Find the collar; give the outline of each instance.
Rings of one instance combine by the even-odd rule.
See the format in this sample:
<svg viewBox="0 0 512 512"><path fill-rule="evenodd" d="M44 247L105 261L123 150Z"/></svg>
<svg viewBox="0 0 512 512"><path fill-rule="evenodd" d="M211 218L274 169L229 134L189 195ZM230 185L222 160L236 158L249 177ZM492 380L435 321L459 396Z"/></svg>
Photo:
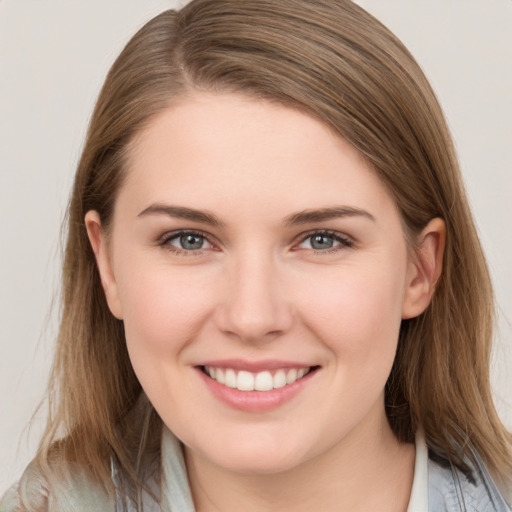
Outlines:
<svg viewBox="0 0 512 512"><path fill-rule="evenodd" d="M422 431L418 431L416 435L415 444L416 451L413 483L407 512L428 512L428 451Z"/></svg>

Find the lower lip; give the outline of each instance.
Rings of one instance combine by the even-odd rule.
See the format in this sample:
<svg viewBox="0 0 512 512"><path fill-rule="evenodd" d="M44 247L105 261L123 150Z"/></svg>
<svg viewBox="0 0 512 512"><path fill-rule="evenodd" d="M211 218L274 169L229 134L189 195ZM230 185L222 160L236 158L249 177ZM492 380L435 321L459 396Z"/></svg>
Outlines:
<svg viewBox="0 0 512 512"><path fill-rule="evenodd" d="M235 388L231 388L221 384L208 376L199 368L196 369L205 384L215 397L231 407L242 411L251 412L266 412L277 408L289 401L299 393L304 388L317 372L317 368L311 371L300 379L281 388L277 388L269 391L241 391Z"/></svg>

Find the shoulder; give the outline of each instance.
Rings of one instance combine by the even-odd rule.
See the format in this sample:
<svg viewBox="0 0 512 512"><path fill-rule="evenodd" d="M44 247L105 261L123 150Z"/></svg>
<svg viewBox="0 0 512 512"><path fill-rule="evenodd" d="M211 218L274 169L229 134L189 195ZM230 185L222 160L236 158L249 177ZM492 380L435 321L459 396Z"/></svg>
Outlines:
<svg viewBox="0 0 512 512"><path fill-rule="evenodd" d="M48 488L45 480L36 468L34 464L30 464L24 472L19 482L12 486L0 500L0 512L24 512L28 511L41 512L48 512Z"/></svg>
<svg viewBox="0 0 512 512"><path fill-rule="evenodd" d="M0 500L0 512L115 512L115 500L110 496L99 486L92 483L78 467L73 467L66 477L51 485L47 481L38 469L30 464L16 485L12 486Z"/></svg>
<svg viewBox="0 0 512 512"><path fill-rule="evenodd" d="M428 494L429 510L439 512L510 512L511 508L507 504L480 457L476 454L476 464L469 464L470 469L467 473L463 472L448 461L440 458L429 449L428 474L428 484L429 490Z"/></svg>
<svg viewBox="0 0 512 512"><path fill-rule="evenodd" d="M0 499L0 511L5 512L22 512L21 504L19 498L18 484L11 487Z"/></svg>

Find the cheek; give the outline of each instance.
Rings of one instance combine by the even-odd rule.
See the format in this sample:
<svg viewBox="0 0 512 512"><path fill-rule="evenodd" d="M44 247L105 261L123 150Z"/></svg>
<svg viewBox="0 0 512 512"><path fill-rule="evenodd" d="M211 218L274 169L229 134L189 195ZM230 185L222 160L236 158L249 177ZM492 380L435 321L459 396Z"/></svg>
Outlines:
<svg viewBox="0 0 512 512"><path fill-rule="evenodd" d="M317 333L336 356L339 364L350 366L350 369L370 374L376 367L391 366L395 354L401 320L402 303L404 290L404 273L402 263L376 259L373 264L339 269L322 278L318 277L305 286L310 292L303 291L304 303L304 321L312 331ZM316 293L310 293L316 289Z"/></svg>
<svg viewBox="0 0 512 512"><path fill-rule="evenodd" d="M192 276L188 271L177 271L164 265L160 266L154 264L129 266L130 272L120 275L119 285L120 297L123 309L126 343L131 363L139 381L150 400L160 413L167 418L168 412L180 407L181 396L191 396L193 389L187 390L186 361L187 347L193 343L209 314L211 303L206 289L201 284L205 278L199 275ZM169 393L173 389L181 389L179 394Z"/></svg>
<svg viewBox="0 0 512 512"><path fill-rule="evenodd" d="M151 353L157 356L166 353L179 351L191 341L197 333L211 306L208 290L198 283L207 282L206 277L190 271L177 271L165 265L147 265L143 264L130 265L126 274L120 273L119 280L119 293L123 311L126 337L129 350Z"/></svg>

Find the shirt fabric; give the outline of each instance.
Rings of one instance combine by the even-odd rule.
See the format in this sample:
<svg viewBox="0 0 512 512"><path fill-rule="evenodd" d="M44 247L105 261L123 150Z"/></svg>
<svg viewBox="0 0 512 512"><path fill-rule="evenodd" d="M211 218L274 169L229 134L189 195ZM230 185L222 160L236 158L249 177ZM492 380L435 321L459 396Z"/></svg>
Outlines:
<svg viewBox="0 0 512 512"><path fill-rule="evenodd" d="M417 432L415 441L416 451L413 483L407 512L428 512L428 451L422 432Z"/></svg>

